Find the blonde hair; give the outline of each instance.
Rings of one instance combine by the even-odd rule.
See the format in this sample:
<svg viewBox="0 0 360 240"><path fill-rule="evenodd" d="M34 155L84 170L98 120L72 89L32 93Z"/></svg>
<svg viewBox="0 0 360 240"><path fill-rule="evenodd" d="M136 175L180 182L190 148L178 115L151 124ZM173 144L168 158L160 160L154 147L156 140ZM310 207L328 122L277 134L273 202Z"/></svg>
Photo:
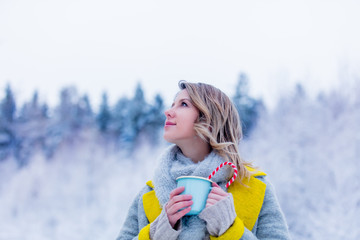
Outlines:
<svg viewBox="0 0 360 240"><path fill-rule="evenodd" d="M238 147L241 139L242 139L242 132L239 114L234 105L227 95L217 88L211 85L202 83L190 83L181 79L178 84L181 90L186 89L194 106L199 110L199 117L195 124L194 129L198 136L209 143L212 149L216 151L220 156L236 165L238 172L238 178L241 182L244 179L248 178L253 174L244 166L252 167L251 163L245 162L240 156Z"/></svg>

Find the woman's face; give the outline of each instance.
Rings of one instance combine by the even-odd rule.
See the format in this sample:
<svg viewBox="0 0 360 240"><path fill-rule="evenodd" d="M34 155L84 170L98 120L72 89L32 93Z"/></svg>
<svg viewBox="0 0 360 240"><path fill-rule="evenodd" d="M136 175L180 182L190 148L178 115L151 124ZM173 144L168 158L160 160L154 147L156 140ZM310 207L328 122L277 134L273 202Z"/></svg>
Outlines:
<svg viewBox="0 0 360 240"><path fill-rule="evenodd" d="M188 92L184 89L179 92L176 97L174 102L171 107L171 108L165 111L166 119L164 130L164 139L169 142L173 143L177 145L188 142L190 142L195 138L196 134L194 128L194 124L199 116L199 112L197 108L193 105L190 99Z"/></svg>

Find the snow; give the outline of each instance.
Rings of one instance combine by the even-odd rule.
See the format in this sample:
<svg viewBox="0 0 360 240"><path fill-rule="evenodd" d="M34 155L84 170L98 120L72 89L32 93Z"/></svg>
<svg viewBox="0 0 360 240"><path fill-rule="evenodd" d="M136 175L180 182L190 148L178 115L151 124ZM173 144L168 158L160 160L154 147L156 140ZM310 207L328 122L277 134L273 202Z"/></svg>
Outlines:
<svg viewBox="0 0 360 240"><path fill-rule="evenodd" d="M35 155L28 166L18 169L13 158L1 163L0 174L1 183L0 194L0 239L115 239L119 231L131 201L147 180L151 179L153 169L156 164L156 156L161 153L151 148L142 147L140 152L128 159L124 159L123 153L119 152L110 154L96 142L89 141L85 143L83 142L65 146L50 161L45 159L42 155Z"/></svg>

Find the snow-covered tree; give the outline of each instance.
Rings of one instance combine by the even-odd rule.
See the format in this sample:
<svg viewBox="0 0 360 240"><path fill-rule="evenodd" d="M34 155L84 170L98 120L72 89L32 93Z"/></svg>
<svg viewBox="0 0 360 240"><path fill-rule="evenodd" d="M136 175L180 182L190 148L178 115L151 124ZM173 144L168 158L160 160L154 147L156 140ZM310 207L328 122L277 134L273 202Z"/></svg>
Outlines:
<svg viewBox="0 0 360 240"><path fill-rule="evenodd" d="M19 114L19 118L22 122L27 121L35 121L46 118L47 116L47 108L44 107L45 103L44 105L41 105L39 101L38 93L36 90L33 95L32 100L29 102L24 103L21 109Z"/></svg>
<svg viewBox="0 0 360 240"><path fill-rule="evenodd" d="M151 105L145 117L145 130L144 128L147 137L150 141L150 143L155 144L157 144L159 139L159 134L160 130L164 125L165 120L164 109L164 104L161 95L157 94L155 97L153 106Z"/></svg>
<svg viewBox="0 0 360 240"><path fill-rule="evenodd" d="M262 101L253 98L249 96L249 90L248 77L243 73L240 74L235 90L235 93L232 100L239 113L241 121L243 133L244 136L247 137L250 135L251 130L255 127L260 109L264 107Z"/></svg>
<svg viewBox="0 0 360 240"><path fill-rule="evenodd" d="M84 96L79 99L77 104L76 105L76 110L75 114L76 116L78 129L86 126L90 126L93 122L93 117L94 119L92 107L90 103L89 97L85 94Z"/></svg>
<svg viewBox="0 0 360 240"><path fill-rule="evenodd" d="M121 140L126 146L126 147L131 149L133 144L136 142L137 138L145 126L146 124L146 115L149 109L149 105L145 99L144 92L140 83L138 83L135 92L134 96L128 103L127 110L127 116L124 120L124 126L123 130L121 134Z"/></svg>
<svg viewBox="0 0 360 240"><path fill-rule="evenodd" d="M356 226L358 222L360 196L359 192L360 182L358 177L360 136L360 112L356 105L356 101L350 102L348 97L340 90L335 90L330 93L321 95L317 100L311 99L301 85L297 85L294 93L282 98L274 110L261 117L257 127L252 134L241 146L242 151L246 159L252 160L266 172L276 188L281 205L288 221L289 227L294 239L356 239L360 238L360 232Z"/></svg>
<svg viewBox="0 0 360 240"><path fill-rule="evenodd" d="M5 98L2 100L1 105L1 112L0 116L2 120L6 122L11 123L13 122L15 118L16 108L16 104L14 95L12 90L9 84L8 84L5 90Z"/></svg>
<svg viewBox="0 0 360 240"><path fill-rule="evenodd" d="M127 118L128 115L131 107L131 102L128 98L124 97L122 97L122 98L118 100L113 109L112 112L113 119L111 127L116 136L117 135L120 139L123 134L128 123Z"/></svg>
<svg viewBox="0 0 360 240"><path fill-rule="evenodd" d="M98 126L101 132L105 132L108 130L108 126L110 122L111 118L111 114L109 105L108 104L108 100L107 93L103 93L102 98L102 100L99 113L97 117L97 120Z"/></svg>

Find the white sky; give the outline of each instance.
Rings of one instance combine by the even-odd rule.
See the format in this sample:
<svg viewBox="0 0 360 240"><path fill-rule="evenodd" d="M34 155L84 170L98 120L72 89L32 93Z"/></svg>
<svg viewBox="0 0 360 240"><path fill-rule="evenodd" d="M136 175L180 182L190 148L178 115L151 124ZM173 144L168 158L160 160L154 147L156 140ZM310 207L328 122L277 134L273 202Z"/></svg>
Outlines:
<svg viewBox="0 0 360 240"><path fill-rule="evenodd" d="M279 95L292 88L296 82L302 82L307 90L313 95L320 90L328 90L339 86L339 76L360 77L360 34L359 30L360 16L360 2L355 0L312 0L292 1L288 0L254 1L229 0L225 1L202 0L164 1L74 0L60 0L56 1L36 0L0 0L0 88L4 89L6 83L10 83L19 101L30 99L34 90L39 89L40 97L52 105L57 102L60 88L69 85L76 85L80 94L88 93L94 105L98 104L103 91L107 91L111 102L115 102L121 95L132 96L137 82L141 82L145 90L146 97L151 100L156 93L161 93L168 105L177 91L177 82L181 79L205 82L215 85L231 96L240 72L245 72L250 78L251 93L257 97L262 96L268 104L272 105Z"/></svg>

